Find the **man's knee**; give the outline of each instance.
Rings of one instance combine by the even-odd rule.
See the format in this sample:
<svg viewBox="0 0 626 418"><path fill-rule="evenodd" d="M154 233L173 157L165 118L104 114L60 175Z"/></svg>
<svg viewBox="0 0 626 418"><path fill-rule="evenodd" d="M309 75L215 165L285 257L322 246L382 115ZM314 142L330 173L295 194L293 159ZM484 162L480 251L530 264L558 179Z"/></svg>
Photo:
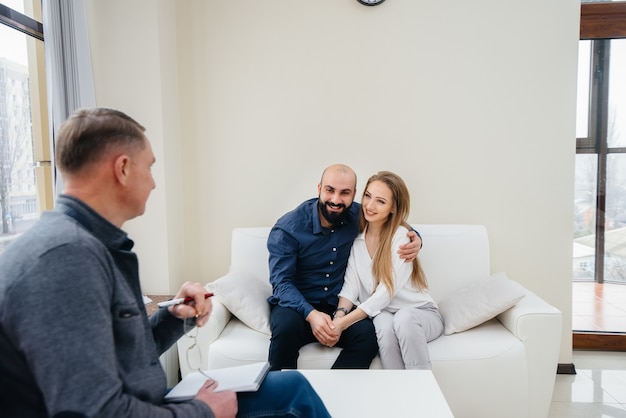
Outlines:
<svg viewBox="0 0 626 418"><path fill-rule="evenodd" d="M291 334L298 331L303 325L303 320L299 314L294 310L289 308L285 308L278 306L274 306L270 314L270 327L272 335L277 337L283 334Z"/></svg>

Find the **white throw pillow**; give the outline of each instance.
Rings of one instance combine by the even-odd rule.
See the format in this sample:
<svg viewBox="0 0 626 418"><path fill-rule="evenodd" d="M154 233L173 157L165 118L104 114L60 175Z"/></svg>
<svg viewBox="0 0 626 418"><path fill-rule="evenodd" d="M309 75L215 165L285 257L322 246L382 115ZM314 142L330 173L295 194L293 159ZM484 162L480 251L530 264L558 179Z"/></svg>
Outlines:
<svg viewBox="0 0 626 418"><path fill-rule="evenodd" d="M470 329L483 323L512 307L526 295L522 286L508 278L505 273L496 273L488 278L475 281L468 286L453 293L438 303L439 310L444 320L444 335L449 335Z"/></svg>
<svg viewBox="0 0 626 418"><path fill-rule="evenodd" d="M210 291L214 292L216 296L232 314L249 327L259 332L270 335L269 318L270 311L267 299L272 293L271 285L256 278L250 277L244 273L238 273L234 272L220 278L207 284L206 288Z"/></svg>

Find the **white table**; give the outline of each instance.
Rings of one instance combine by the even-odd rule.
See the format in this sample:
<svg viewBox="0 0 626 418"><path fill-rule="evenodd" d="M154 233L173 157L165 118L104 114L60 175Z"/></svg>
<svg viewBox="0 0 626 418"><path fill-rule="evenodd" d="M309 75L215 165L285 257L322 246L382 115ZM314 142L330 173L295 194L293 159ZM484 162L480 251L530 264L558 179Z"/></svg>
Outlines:
<svg viewBox="0 0 626 418"><path fill-rule="evenodd" d="M408 417L453 418L453 415L431 371L415 370L313 370L299 369L319 394L333 418L349 418L386 417L403 418Z"/></svg>

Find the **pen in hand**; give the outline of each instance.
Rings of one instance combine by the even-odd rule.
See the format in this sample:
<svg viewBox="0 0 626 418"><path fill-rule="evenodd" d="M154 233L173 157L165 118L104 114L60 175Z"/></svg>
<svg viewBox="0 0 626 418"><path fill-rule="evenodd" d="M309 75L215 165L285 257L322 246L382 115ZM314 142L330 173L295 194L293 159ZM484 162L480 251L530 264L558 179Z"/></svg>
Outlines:
<svg viewBox="0 0 626 418"><path fill-rule="evenodd" d="M184 298L179 298L168 300L169 301L160 302L156 305L160 308L162 308L176 305L191 302L195 299L191 297L186 297ZM215 294L211 293L205 293L204 297L206 299L213 296Z"/></svg>

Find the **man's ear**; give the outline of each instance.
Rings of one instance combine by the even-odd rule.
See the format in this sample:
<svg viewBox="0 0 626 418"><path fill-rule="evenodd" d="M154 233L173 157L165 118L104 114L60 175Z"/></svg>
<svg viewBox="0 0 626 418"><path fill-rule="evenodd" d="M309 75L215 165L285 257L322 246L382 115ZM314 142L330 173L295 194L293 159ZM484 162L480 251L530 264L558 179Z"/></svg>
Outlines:
<svg viewBox="0 0 626 418"><path fill-rule="evenodd" d="M125 154L122 154L115 158L114 163L114 173L117 181L124 186L127 184L130 173L130 168L131 162L129 156Z"/></svg>

